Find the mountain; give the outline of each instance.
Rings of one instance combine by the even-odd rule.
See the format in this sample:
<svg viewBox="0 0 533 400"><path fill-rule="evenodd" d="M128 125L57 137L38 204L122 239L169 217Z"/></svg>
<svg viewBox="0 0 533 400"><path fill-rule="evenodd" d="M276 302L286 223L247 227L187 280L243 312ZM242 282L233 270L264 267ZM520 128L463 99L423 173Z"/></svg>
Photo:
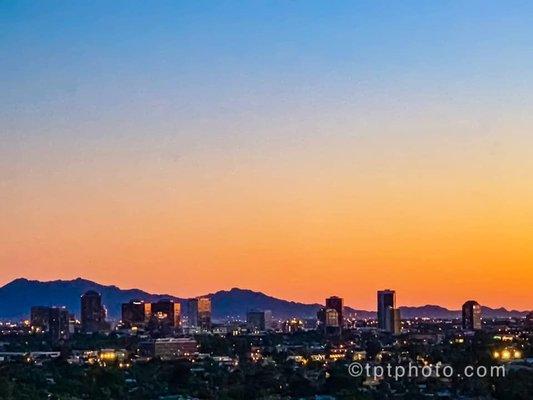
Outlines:
<svg viewBox="0 0 533 400"><path fill-rule="evenodd" d="M30 307L37 305L58 305L65 306L72 312L79 316L80 306L80 297L86 290L95 290L101 294L103 303L108 309L109 316L113 319L120 319L121 304L133 299L142 299L148 301L156 301L163 298L169 298L175 301L184 302L182 298L166 294L153 294L137 289L121 289L116 286L106 286L81 278L73 280L58 280L44 282L19 278L0 288L0 319L13 320L29 317ZM213 318L218 320L230 317L237 317L244 319L247 311L251 309L271 310L275 318L286 318L296 316L302 318L314 318L321 305L317 304L307 304L283 300L255 291L234 288L228 291L220 291L206 295L211 298L213 307ZM425 317L442 318L459 318L461 313L457 310L451 310L435 305L428 305L419 307L399 307L403 318ZM482 307L483 315L489 317L519 317L524 316L528 313L515 310L509 311L504 308L493 309L486 307ZM375 318L376 313L371 311L358 310L345 306L346 315L355 315L359 318Z"/></svg>
<svg viewBox="0 0 533 400"><path fill-rule="evenodd" d="M106 286L80 278L73 280L57 280L44 282L19 278L0 288L0 319L14 319L24 317L28 317L31 307L36 305L53 306L66 306L68 310L79 316L80 310L80 295L89 290L94 290L102 294L102 301L108 310L110 317L115 318L120 317L121 309L121 304L133 299L141 299L153 301L163 298L170 298L174 300L181 300L173 296L167 295L154 295L138 289L123 290L115 286Z"/></svg>
<svg viewBox="0 0 533 400"><path fill-rule="evenodd" d="M212 301L214 316L218 318L224 318L230 316L236 316L244 317L249 309L271 310L274 316L282 318L287 318L293 316L298 316L302 318L313 318L320 307L320 304L306 304L282 300L257 292L235 288L228 291L221 291L208 295Z"/></svg>

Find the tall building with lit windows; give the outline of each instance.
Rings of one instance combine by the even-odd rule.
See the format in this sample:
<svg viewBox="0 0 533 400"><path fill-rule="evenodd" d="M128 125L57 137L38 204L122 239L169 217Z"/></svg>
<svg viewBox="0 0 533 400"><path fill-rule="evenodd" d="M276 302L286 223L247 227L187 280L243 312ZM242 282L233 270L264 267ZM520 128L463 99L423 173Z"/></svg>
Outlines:
<svg viewBox="0 0 533 400"><path fill-rule="evenodd" d="M471 300L464 303L462 307L462 325L463 329L468 330L481 330L481 307L475 300Z"/></svg>
<svg viewBox="0 0 533 400"><path fill-rule="evenodd" d="M343 323L343 299L339 297L335 296L333 296L325 299L325 308L328 309L332 309L336 311L338 320L337 322L337 326L342 329Z"/></svg>
<svg viewBox="0 0 533 400"><path fill-rule="evenodd" d="M198 326L202 329L207 330L211 329L211 313L212 315L211 299L207 297L202 297L197 299L197 308L198 312L197 319Z"/></svg>
<svg viewBox="0 0 533 400"><path fill-rule="evenodd" d="M63 341L68 340L70 335L69 328L69 323L70 317L68 311L65 307L51 307L49 310L49 316L48 329L51 340L56 343Z"/></svg>
<svg viewBox="0 0 533 400"><path fill-rule="evenodd" d="M379 329L386 332L397 334L401 332L401 321L400 310L396 308L396 294L394 290L385 289L377 292L377 316Z"/></svg>
<svg viewBox="0 0 533 400"><path fill-rule="evenodd" d="M48 330L50 307L44 306L32 306L31 309L31 315L30 320L32 328L38 328L44 331Z"/></svg>
<svg viewBox="0 0 533 400"><path fill-rule="evenodd" d="M163 299L151 304L151 311L152 317L155 317L159 324L163 325L167 325L171 327L179 327L181 322L181 310L180 303L174 301L169 299Z"/></svg>
<svg viewBox="0 0 533 400"><path fill-rule="evenodd" d="M102 304L101 295L94 290L90 290L81 295L81 328L83 333L93 333L108 330L110 325L105 321L107 312Z"/></svg>
<svg viewBox="0 0 533 400"><path fill-rule="evenodd" d="M207 297L200 297L198 298L192 298L187 300L185 304L184 316L184 320L188 328L200 328L203 330L209 330L211 327L211 316L212 312L211 299Z"/></svg>
<svg viewBox="0 0 533 400"><path fill-rule="evenodd" d="M70 315L67 309L63 307L35 306L31 308L31 323L32 329L39 329L45 332L48 332L50 338L53 343L59 343L57 342L68 340L70 335L69 325L70 319Z"/></svg>
<svg viewBox="0 0 533 400"><path fill-rule="evenodd" d="M124 326L129 328L132 327L139 327L147 322L150 315L147 316L146 309L146 303L141 300L131 300L130 302L122 304L122 316L121 321Z"/></svg>

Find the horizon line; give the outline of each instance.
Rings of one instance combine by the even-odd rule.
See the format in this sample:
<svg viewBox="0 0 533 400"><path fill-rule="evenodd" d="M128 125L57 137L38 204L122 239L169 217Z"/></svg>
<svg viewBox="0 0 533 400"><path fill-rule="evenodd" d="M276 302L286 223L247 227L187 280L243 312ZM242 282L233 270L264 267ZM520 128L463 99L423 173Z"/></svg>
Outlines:
<svg viewBox="0 0 533 400"><path fill-rule="evenodd" d="M24 277L15 278L0 286L0 289L16 281L21 280L32 282L44 283L63 282L70 282L80 280L93 283L100 286L109 287L115 287L121 291L138 290L142 291L152 296L167 296L177 298L181 300L186 300L190 298L207 297L220 292L229 292L235 289L243 291L248 291L262 294L273 299L295 303L306 305L321 305L323 304L314 302L308 303L281 298L268 294L263 291L234 286L229 289L220 289L216 291L193 297L184 297L172 294L164 293L151 293L138 287L126 288L121 287L115 284L103 284L90 279L89 279L78 276L76 278L68 279L59 279L47 280L31 279ZM398 305L397 308L412 308L435 307L439 307L449 311L458 312L462 311L460 307L457 309L444 307L438 304L425 304L423 305ZM489 308L493 310L503 309L508 312L528 313L533 311L533 309L525 309L521 310L512 308L508 309L506 306L492 307L480 304L481 307ZM347 305L343 305L343 307L351 308L356 311L371 312L377 312L377 310L367 310ZM391 290L397 292L393 289L387 288L389 289L377 289L376 292L383 290ZM337 295L331 295L330 298ZM465 301L470 301L471 299Z"/></svg>

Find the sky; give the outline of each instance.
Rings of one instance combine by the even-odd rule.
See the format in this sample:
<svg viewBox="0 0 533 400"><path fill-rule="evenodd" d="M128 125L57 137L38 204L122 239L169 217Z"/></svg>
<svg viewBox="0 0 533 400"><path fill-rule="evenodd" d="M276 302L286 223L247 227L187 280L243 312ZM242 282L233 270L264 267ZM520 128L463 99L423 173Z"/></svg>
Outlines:
<svg viewBox="0 0 533 400"><path fill-rule="evenodd" d="M0 1L0 286L18 277L47 280L83 277L101 283L187 297L239 286L295 301L322 302L326 296L339 295L353 307L375 309L377 289L396 289L398 305L438 304L455 309L471 298L486 306L533 309L533 3L525 1L404 1L123 1L14 1Z"/></svg>

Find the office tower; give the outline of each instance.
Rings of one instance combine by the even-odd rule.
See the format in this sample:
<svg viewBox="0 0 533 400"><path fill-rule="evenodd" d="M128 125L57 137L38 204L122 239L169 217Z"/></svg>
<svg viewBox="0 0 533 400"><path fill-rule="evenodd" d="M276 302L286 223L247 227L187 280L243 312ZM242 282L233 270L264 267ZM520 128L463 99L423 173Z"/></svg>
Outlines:
<svg viewBox="0 0 533 400"><path fill-rule="evenodd" d="M464 303L462 307L462 323L463 329L468 330L481 330L481 306L475 301L471 300Z"/></svg>
<svg viewBox="0 0 533 400"><path fill-rule="evenodd" d="M194 328L198 327L198 310L199 302L197 298L192 298L187 300L186 305L186 311L184 317L185 315L186 325L190 328Z"/></svg>
<svg viewBox="0 0 533 400"><path fill-rule="evenodd" d="M106 311L102 304L101 295L93 290L89 290L81 296L81 328L83 333L91 333L103 331L109 328L109 327L105 320L106 315Z"/></svg>
<svg viewBox="0 0 533 400"><path fill-rule="evenodd" d="M76 318L75 314L71 313L69 313L69 333L70 335L76 333L77 331L78 333L80 329L79 328L80 323Z"/></svg>
<svg viewBox="0 0 533 400"><path fill-rule="evenodd" d="M50 307L49 310L49 317L48 328L51 340L56 343L64 340L68 340L70 335L69 326L69 314L67 309L63 307Z"/></svg>
<svg viewBox="0 0 533 400"><path fill-rule="evenodd" d="M317 329L328 335L339 335L341 332L341 328L339 325L339 316L337 310L331 308L323 307L318 310L317 315L318 322Z"/></svg>
<svg viewBox="0 0 533 400"><path fill-rule="evenodd" d="M395 291L387 289L388 290L377 291L377 305L378 327L385 332L394 333L399 333L401 329L400 313L398 309L396 309L396 296Z"/></svg>
<svg viewBox="0 0 533 400"><path fill-rule="evenodd" d="M272 329L272 315L270 310L261 311L259 310L250 310L247 314L247 328L252 331L266 331Z"/></svg>
<svg viewBox="0 0 533 400"><path fill-rule="evenodd" d="M181 320L181 310L180 303L176 303L172 300L168 299L163 299L151 304L151 310L152 316L154 316L160 325L166 325L172 327L179 327Z"/></svg>
<svg viewBox="0 0 533 400"><path fill-rule="evenodd" d="M325 325L326 317L326 308L322 307L317 311L317 329L323 329Z"/></svg>
<svg viewBox="0 0 533 400"><path fill-rule="evenodd" d="M207 297L201 297L199 298L192 298L187 300L185 304L184 317L184 326L191 328L200 328L203 330L207 330L211 329L211 299Z"/></svg>
<svg viewBox="0 0 533 400"><path fill-rule="evenodd" d="M128 303L122 304L122 324L126 327L139 327L143 325L147 321L146 314L146 305L144 301L140 300L132 300Z"/></svg>
<svg viewBox="0 0 533 400"><path fill-rule="evenodd" d="M32 306L31 311L30 322L32 327L37 329L37 328L43 331L48 331L49 315L50 311L50 307L42 306Z"/></svg>
<svg viewBox="0 0 533 400"><path fill-rule="evenodd" d="M328 328L338 328L340 327L339 322L339 315L337 310L332 308L326 308L324 313L325 317L325 327Z"/></svg>
<svg viewBox="0 0 533 400"><path fill-rule="evenodd" d="M197 305L198 311L197 320L198 326L202 329L207 330L211 329L211 316L212 312L211 303L211 299L206 297L202 297L197 299Z"/></svg>
<svg viewBox="0 0 533 400"><path fill-rule="evenodd" d="M326 309L332 309L336 311L337 313L338 322L337 326L342 328L343 324L343 299L336 296L333 296L326 299L325 304Z"/></svg>
<svg viewBox="0 0 533 400"><path fill-rule="evenodd" d="M52 342L56 343L62 340L68 340L70 332L69 328L70 316L67 309L64 307L35 306L31 308L31 324L32 328L41 330L49 333L50 338Z"/></svg>
<svg viewBox="0 0 533 400"><path fill-rule="evenodd" d="M395 334L397 334L401 333L401 316L400 309L396 308L392 310L393 315L392 319L393 323L393 327L390 327L390 331Z"/></svg>

